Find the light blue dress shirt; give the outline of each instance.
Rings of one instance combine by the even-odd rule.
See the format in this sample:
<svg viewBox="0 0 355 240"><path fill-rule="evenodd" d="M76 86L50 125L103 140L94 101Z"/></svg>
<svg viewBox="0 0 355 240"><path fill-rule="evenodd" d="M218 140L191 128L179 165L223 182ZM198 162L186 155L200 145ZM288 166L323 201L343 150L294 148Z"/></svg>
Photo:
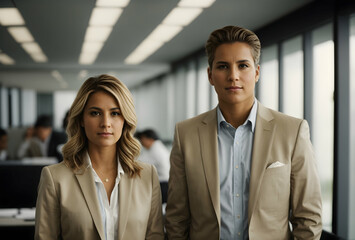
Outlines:
<svg viewBox="0 0 355 240"><path fill-rule="evenodd" d="M257 101L255 100L248 118L244 123L236 129L226 121L218 106L217 110L218 130L218 151L219 163L220 185L220 197L221 223L220 240L236 239L240 239L244 240L248 239L248 210L249 188L251 163L252 149L257 109Z"/></svg>

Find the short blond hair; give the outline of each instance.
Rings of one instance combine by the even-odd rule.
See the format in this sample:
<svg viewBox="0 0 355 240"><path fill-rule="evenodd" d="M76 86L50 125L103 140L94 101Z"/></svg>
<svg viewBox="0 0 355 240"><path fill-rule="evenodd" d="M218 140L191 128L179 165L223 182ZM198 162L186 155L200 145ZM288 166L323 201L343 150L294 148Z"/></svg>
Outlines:
<svg viewBox="0 0 355 240"><path fill-rule="evenodd" d="M255 66L259 65L261 45L259 39L255 33L247 29L241 27L235 26L227 26L220 29L213 31L210 35L205 45L205 49L208 59L208 64L211 69L214 60L216 48L222 44L237 42L242 42L246 43L250 46Z"/></svg>
<svg viewBox="0 0 355 240"><path fill-rule="evenodd" d="M140 146L138 141L133 136L136 126L137 121L132 97L130 92L126 86L121 81L114 77L109 75L104 74L99 76L90 78L86 80L79 90L75 99L69 111L67 131L68 137L68 142L63 147L63 154L64 162L73 170L78 169L83 165L85 154L87 150L88 142L85 132L81 125L84 109L91 94L101 90L112 95L118 102L124 120L124 124L121 137L117 143L117 149L120 162L124 171L132 177L140 174L141 168L137 162L135 161L140 152Z"/></svg>

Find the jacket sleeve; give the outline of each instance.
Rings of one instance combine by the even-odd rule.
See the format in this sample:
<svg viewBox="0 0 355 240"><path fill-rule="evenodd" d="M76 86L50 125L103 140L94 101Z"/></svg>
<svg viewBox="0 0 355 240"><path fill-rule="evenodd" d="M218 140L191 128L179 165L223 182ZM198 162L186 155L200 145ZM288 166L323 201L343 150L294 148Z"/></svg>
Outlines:
<svg viewBox="0 0 355 240"><path fill-rule="evenodd" d="M35 227L35 239L38 240L56 239L60 239L60 211L58 199L52 175L48 167L44 167L42 171L39 185L38 190L38 194L36 206Z"/></svg>
<svg viewBox="0 0 355 240"><path fill-rule="evenodd" d="M304 119L300 125L300 126L292 158L291 183L291 216L290 220L292 224L294 239L320 239L322 228L321 218L322 208L320 184L313 150L310 137L308 124Z"/></svg>
<svg viewBox="0 0 355 240"><path fill-rule="evenodd" d="M169 240L176 239L188 239L191 219L190 218L190 209L189 204L187 182L186 178L185 165L185 159L184 159L180 143L178 124L175 129L175 133L173 145L170 157L170 174L168 186L167 212L166 215L166 227L167 235Z"/></svg>
<svg viewBox="0 0 355 240"><path fill-rule="evenodd" d="M160 185L155 167L151 165L151 173L152 191L151 208L148 223L146 235L146 239L159 240L159 239L164 240L163 218L162 217L162 203Z"/></svg>

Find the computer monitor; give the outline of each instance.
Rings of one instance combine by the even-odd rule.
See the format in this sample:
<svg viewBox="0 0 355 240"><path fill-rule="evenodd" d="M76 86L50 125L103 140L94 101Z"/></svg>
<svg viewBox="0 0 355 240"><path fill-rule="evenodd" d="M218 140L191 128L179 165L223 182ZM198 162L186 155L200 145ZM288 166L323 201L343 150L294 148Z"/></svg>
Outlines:
<svg viewBox="0 0 355 240"><path fill-rule="evenodd" d="M0 208L31 208L35 207L36 203L37 195L37 191L41 172L43 167L58 162L51 158L49 159L31 159L20 161L10 161L0 162Z"/></svg>

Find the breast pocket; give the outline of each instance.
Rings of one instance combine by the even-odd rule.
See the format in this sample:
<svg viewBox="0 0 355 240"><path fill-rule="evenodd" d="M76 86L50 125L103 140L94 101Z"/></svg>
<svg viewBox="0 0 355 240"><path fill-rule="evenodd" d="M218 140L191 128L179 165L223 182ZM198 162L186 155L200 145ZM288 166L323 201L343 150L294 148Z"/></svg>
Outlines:
<svg viewBox="0 0 355 240"><path fill-rule="evenodd" d="M266 169L261 183L259 199L259 203L261 210L267 211L271 213L283 212L286 213L288 212L289 201L290 195L290 163L282 166L268 169Z"/></svg>

